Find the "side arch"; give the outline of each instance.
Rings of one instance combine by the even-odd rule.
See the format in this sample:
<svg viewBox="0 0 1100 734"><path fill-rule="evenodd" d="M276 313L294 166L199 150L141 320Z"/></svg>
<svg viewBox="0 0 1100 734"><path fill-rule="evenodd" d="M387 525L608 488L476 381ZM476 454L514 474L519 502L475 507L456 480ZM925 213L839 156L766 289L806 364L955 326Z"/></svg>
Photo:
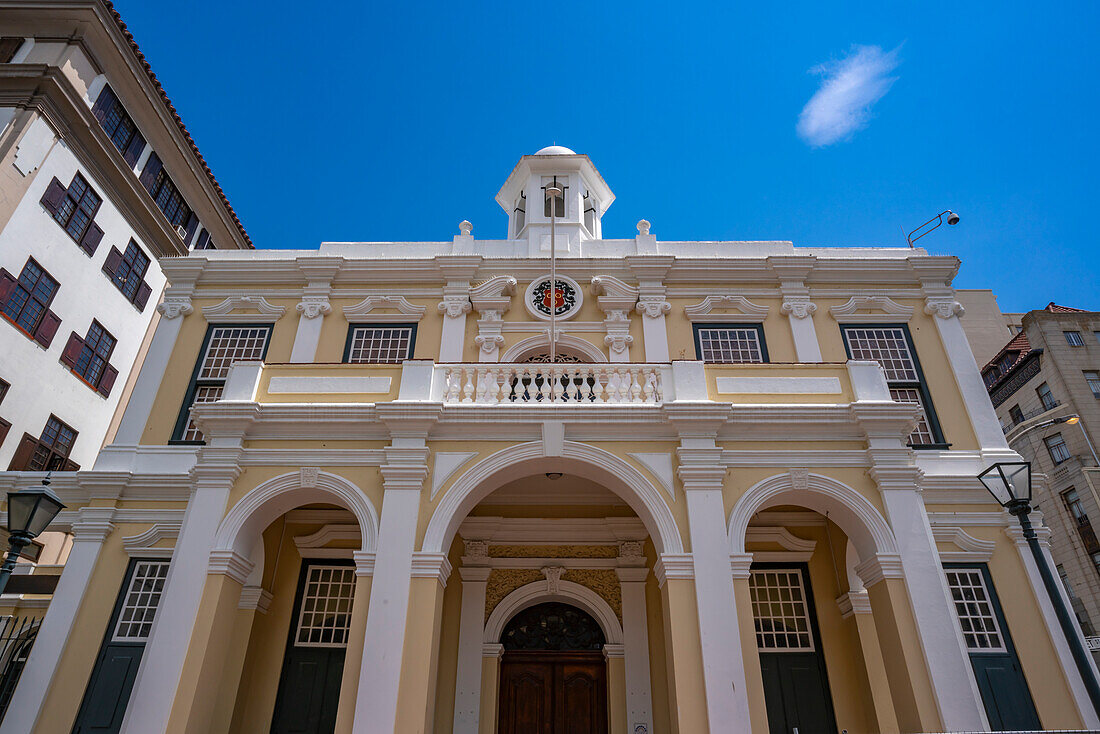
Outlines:
<svg viewBox="0 0 1100 734"><path fill-rule="evenodd" d="M683 553L683 545L679 529L668 505L660 493L641 472L623 459L605 450L584 443L565 441L559 456L545 456L542 442L530 442L514 445L490 455L471 467L447 490L434 511L427 527L422 550L426 552L446 552L461 522L475 505L494 490L512 480L549 471L571 473L599 483L614 492L631 506L645 525L659 553Z"/></svg>
<svg viewBox="0 0 1100 734"><path fill-rule="evenodd" d="M277 476L259 485L248 492L230 509L219 527L215 537L213 551L232 551L244 558L248 558L263 530L281 515L304 504L317 503L337 504L352 512L357 519L361 535L361 550L371 552L376 548L378 529L378 516L371 502L357 486L339 475L321 471L310 486L302 486L300 471Z"/></svg>
<svg viewBox="0 0 1100 734"><path fill-rule="evenodd" d="M499 643L505 626L512 617L527 608L543 602L562 602L581 608L595 619L604 633L606 644L620 645L624 643L622 628L615 613L604 599L590 589L579 584L563 580L558 582L557 592L550 591L548 581L538 581L527 584L511 592L499 602L486 622L483 642L490 644Z"/></svg>
<svg viewBox="0 0 1100 734"><path fill-rule="evenodd" d="M784 504L799 505L826 514L844 530L862 559L872 558L878 554L898 554L897 544L889 525L877 508L865 497L851 487L837 480L818 474L809 474L806 488L793 488L789 472L763 479L745 492L735 505L729 518L728 531L731 554L745 554L745 537L749 522L756 513L769 507Z"/></svg>
<svg viewBox="0 0 1100 734"><path fill-rule="evenodd" d="M545 334L538 334L520 340L506 349L499 358L499 362L503 363L516 362L528 353L541 348L549 348L549 337ZM607 355L596 345L584 339L567 334L559 334L557 345L581 354L594 363L608 363Z"/></svg>

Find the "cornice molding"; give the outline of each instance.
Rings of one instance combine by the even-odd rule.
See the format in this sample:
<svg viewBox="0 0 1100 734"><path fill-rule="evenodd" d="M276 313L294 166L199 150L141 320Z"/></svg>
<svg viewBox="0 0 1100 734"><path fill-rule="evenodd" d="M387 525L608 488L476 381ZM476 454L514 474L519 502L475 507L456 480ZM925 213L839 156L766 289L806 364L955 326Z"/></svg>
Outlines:
<svg viewBox="0 0 1100 734"><path fill-rule="evenodd" d="M453 569L445 553L417 551L413 553L410 575L414 578L436 578L441 587L446 587L447 581Z"/></svg>
<svg viewBox="0 0 1100 734"><path fill-rule="evenodd" d="M208 567L208 574L215 575L224 575L244 586L255 565L252 561L233 550L221 549L215 549L210 552Z"/></svg>
<svg viewBox="0 0 1100 734"><path fill-rule="evenodd" d="M738 321L757 323L763 322L770 311L769 307L754 303L743 296L728 294L707 296L701 303L683 307L684 312L690 321L704 323L729 321L733 318ZM726 310L732 310L738 312L736 316L726 313L714 313L715 309Z"/></svg>
<svg viewBox="0 0 1100 734"><path fill-rule="evenodd" d="M851 296L845 304L830 307L829 311L832 317L839 322L889 322L906 321L913 315L914 309L898 303L888 296L880 294Z"/></svg>
<svg viewBox="0 0 1100 734"><path fill-rule="evenodd" d="M667 553L659 556L653 567L653 571L659 587L663 587L667 580L682 580L687 579L691 580L695 579L693 555L689 553L679 553L675 554Z"/></svg>
<svg viewBox="0 0 1100 734"><path fill-rule="evenodd" d="M996 542L978 539L968 533L960 527L944 526L934 526L931 531L936 542L953 543L960 551L939 551L939 555L943 561L989 562L996 547Z"/></svg>
<svg viewBox="0 0 1100 734"><path fill-rule="evenodd" d="M252 295L228 297L218 304L202 308L203 317L209 322L229 323L274 322L280 320L286 311L285 307L273 305L262 296Z"/></svg>
<svg viewBox="0 0 1100 734"><path fill-rule="evenodd" d="M414 305L402 296L388 295L370 295L355 305L342 308L344 318L350 322L368 319L373 322L385 323L390 322L406 322L411 321L418 322L426 312L427 307ZM373 313L376 309L395 309L398 314L385 314Z"/></svg>
<svg viewBox="0 0 1100 734"><path fill-rule="evenodd" d="M128 556L132 558L171 558L175 547L157 548L153 546L162 539L170 539L175 541L182 526L182 523L156 523L147 530L139 534L122 538L123 547Z"/></svg>

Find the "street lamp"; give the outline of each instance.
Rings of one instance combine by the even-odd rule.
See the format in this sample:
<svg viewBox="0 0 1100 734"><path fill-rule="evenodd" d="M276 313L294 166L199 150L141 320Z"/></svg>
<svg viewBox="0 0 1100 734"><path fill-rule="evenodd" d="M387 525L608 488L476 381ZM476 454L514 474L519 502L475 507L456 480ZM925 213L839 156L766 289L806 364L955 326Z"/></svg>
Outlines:
<svg viewBox="0 0 1100 734"><path fill-rule="evenodd" d="M950 210L945 210L921 225L907 235L907 242L912 249L914 242L937 228L942 224L944 216L948 216L946 220L949 226L955 226L960 220L959 215ZM913 235L920 231L921 233L915 237ZM927 226L935 222L934 226L929 227Z"/></svg>
<svg viewBox="0 0 1100 734"><path fill-rule="evenodd" d="M41 487L8 493L8 516L9 550L0 570L0 594L4 591L22 550L49 525L65 506L49 488L49 479L43 479Z"/></svg>
<svg viewBox="0 0 1100 734"><path fill-rule="evenodd" d="M1100 716L1100 688L1081 638L1074 626L1069 611L1059 590L1030 520L1032 490L1030 462L1001 462L993 465L978 475L978 479L1002 506L1018 519L1061 627L1094 709Z"/></svg>

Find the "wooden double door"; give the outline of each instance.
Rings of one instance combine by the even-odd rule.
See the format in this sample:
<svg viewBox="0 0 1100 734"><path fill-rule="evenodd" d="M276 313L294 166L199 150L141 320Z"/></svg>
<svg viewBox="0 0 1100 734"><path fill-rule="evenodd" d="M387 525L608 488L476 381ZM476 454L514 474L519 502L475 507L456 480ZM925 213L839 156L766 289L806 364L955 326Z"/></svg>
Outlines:
<svg viewBox="0 0 1100 734"><path fill-rule="evenodd" d="M602 651L521 651L506 651L502 658L499 700L498 734L607 734L608 728L606 666Z"/></svg>

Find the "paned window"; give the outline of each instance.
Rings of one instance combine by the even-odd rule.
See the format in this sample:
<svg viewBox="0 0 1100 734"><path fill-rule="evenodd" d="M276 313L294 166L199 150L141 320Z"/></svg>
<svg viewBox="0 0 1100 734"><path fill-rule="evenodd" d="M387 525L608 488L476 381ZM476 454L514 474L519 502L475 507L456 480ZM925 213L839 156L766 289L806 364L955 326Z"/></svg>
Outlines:
<svg viewBox="0 0 1100 734"><path fill-rule="evenodd" d="M162 168L157 175L153 183L150 193L157 205L173 227L183 226L187 224L191 216L191 211L178 189L166 171Z"/></svg>
<svg viewBox="0 0 1100 734"><path fill-rule="evenodd" d="M30 335L34 335L59 287L59 283L32 258L28 260L2 307L2 313L10 320Z"/></svg>
<svg viewBox="0 0 1100 734"><path fill-rule="evenodd" d="M1036 392L1040 400L1042 407L1046 410L1050 410L1058 406L1058 402L1054 397L1048 383L1043 382L1036 388Z"/></svg>
<svg viewBox="0 0 1100 734"><path fill-rule="evenodd" d="M351 325L344 360L348 363L399 363L412 358L415 336L415 325Z"/></svg>
<svg viewBox="0 0 1100 734"><path fill-rule="evenodd" d="M1019 405L1017 404L1012 406L1009 410L1009 415L1014 425L1023 422L1024 419L1022 411Z"/></svg>
<svg viewBox="0 0 1100 734"><path fill-rule="evenodd" d="M1060 432L1059 433L1043 439L1052 460L1055 464L1059 464L1069 459L1070 455L1068 448Z"/></svg>
<svg viewBox="0 0 1100 734"><path fill-rule="evenodd" d="M808 606L801 573L798 569L752 570L749 581L750 595L758 648L770 652L797 651L808 651L814 649L813 635L811 630Z"/></svg>
<svg viewBox="0 0 1100 734"><path fill-rule="evenodd" d="M1100 399L1100 372L1094 371L1085 371L1084 374L1086 381L1094 397Z"/></svg>
<svg viewBox="0 0 1100 734"><path fill-rule="evenodd" d="M54 214L55 219L77 243L81 242L88 230L102 201L100 197L80 174L76 174Z"/></svg>
<svg viewBox="0 0 1100 734"><path fill-rule="evenodd" d="M121 153L125 153L137 134L137 129L132 119L128 114L120 101L115 99L105 113L102 125L108 136Z"/></svg>
<svg viewBox="0 0 1100 734"><path fill-rule="evenodd" d="M100 378L103 374L117 340L94 319L83 342L83 347L73 366L73 372L80 376L87 382L93 386L98 386Z"/></svg>
<svg viewBox="0 0 1100 734"><path fill-rule="evenodd" d="M980 568L945 568L945 573L965 642L968 650L987 652L1002 652L1006 650L991 598L985 583L984 575Z"/></svg>
<svg viewBox="0 0 1100 734"><path fill-rule="evenodd" d="M136 563L120 614L112 638L113 642L143 642L148 640L156 612L162 597L169 566L169 561L142 561Z"/></svg>
<svg viewBox="0 0 1100 734"><path fill-rule="evenodd" d="M1062 500L1070 514L1078 525L1089 521L1077 491L1071 487L1061 493Z"/></svg>
<svg viewBox="0 0 1100 734"><path fill-rule="evenodd" d="M122 256L122 261L115 270L113 281L127 299L133 301L150 262L149 258L143 253L137 243L131 240Z"/></svg>
<svg viewBox="0 0 1100 734"><path fill-rule="evenodd" d="M1075 347L1085 346L1081 333L1078 331L1064 331L1063 333L1066 340L1069 345Z"/></svg>
<svg viewBox="0 0 1100 734"><path fill-rule="evenodd" d="M45 471L62 470L78 435L76 431L52 414L48 420L26 468L27 471Z"/></svg>
<svg viewBox="0 0 1100 734"><path fill-rule="evenodd" d="M914 447L931 446L942 446L944 441L936 421L929 394L906 328L902 326L844 326L843 331L849 359L875 361L882 366L893 401L919 405L921 409L917 425L908 438L909 445Z"/></svg>
<svg viewBox="0 0 1100 734"><path fill-rule="evenodd" d="M1094 552L1089 555L1097 572L1100 573L1100 552Z"/></svg>
<svg viewBox="0 0 1100 734"><path fill-rule="evenodd" d="M726 364L733 363L762 363L768 360L762 327L756 325L694 325L698 359L706 363Z"/></svg>
<svg viewBox="0 0 1100 734"><path fill-rule="evenodd" d="M544 179L543 192L544 190L544 215L547 219L551 217L551 197L545 195L545 189L555 186L562 191L561 195L553 199L554 205L554 218L562 218L566 216L566 199L568 195L568 188L563 181L559 182L555 176L553 180L548 179Z"/></svg>
<svg viewBox="0 0 1100 734"><path fill-rule="evenodd" d="M299 647L346 647L350 626L351 608L355 585L354 567L313 565L308 567L295 636L295 645Z"/></svg>
<svg viewBox="0 0 1100 734"><path fill-rule="evenodd" d="M270 326L210 326L204 350L193 377L188 399L177 423L177 439L185 441L203 441L203 436L190 418L189 412L192 405L217 401L221 396L230 368L235 362L262 360L265 355L270 334Z"/></svg>

